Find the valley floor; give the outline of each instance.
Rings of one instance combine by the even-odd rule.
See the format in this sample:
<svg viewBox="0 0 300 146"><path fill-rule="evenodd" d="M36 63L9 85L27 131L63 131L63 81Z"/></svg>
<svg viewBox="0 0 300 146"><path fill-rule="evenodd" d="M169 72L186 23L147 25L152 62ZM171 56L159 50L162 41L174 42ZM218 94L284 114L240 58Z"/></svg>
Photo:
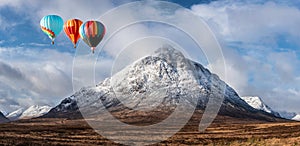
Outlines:
<svg viewBox="0 0 300 146"><path fill-rule="evenodd" d="M300 145L300 122L275 122L271 123L261 122L240 122L227 120L227 121L213 123L204 133L197 133L197 124L189 124L182 130L167 140L156 145L233 145L276 145L280 146L287 145ZM83 120L48 119L35 119L31 120L25 120L3 124L0 124L0 145L75 145L117 145L99 135L90 128L87 123Z"/></svg>

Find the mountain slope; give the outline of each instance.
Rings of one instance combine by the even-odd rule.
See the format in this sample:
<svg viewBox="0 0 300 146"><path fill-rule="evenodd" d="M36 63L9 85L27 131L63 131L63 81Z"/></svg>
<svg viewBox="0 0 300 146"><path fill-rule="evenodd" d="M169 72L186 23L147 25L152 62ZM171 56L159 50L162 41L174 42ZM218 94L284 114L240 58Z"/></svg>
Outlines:
<svg viewBox="0 0 300 146"><path fill-rule="evenodd" d="M275 110L273 110L266 104L264 102L260 97L256 96L247 96L243 97L240 97L252 107L258 110L264 111L268 113L272 114L278 117L281 117L279 113L274 111Z"/></svg>
<svg viewBox="0 0 300 146"><path fill-rule="evenodd" d="M25 109L21 108L17 110L12 112L7 115L7 118L12 121L18 120L19 118L22 114L24 110Z"/></svg>
<svg viewBox="0 0 300 146"><path fill-rule="evenodd" d="M20 119L28 119L32 118L39 117L49 112L51 108L50 106L42 106L34 105L30 107L23 112L19 118Z"/></svg>
<svg viewBox="0 0 300 146"><path fill-rule="evenodd" d="M188 105L196 105L198 110L203 111L206 107L210 97L215 102L224 98L219 114L239 118L245 118L272 121L277 119L272 114L266 113L255 109L248 105L245 101L241 99L235 91L218 77L200 64L185 58L182 53L169 46L158 49L153 55L138 60L125 68L111 77L106 79L95 87L85 87L70 97L67 98L43 117L55 117L76 118L81 117L78 107L81 109L87 109L90 114L96 113L100 108L106 108L121 113L118 115L124 115L123 111L132 111L133 108L143 110L151 109L151 107L173 107L177 105L179 100L183 100ZM105 107L100 106L99 102L103 103ZM160 111L169 111L162 108ZM154 109L159 110L159 108Z"/></svg>
<svg viewBox="0 0 300 146"><path fill-rule="evenodd" d="M300 121L300 115L298 114L291 119L293 120Z"/></svg>
<svg viewBox="0 0 300 146"><path fill-rule="evenodd" d="M0 110L0 123L4 123L9 122L9 121Z"/></svg>
<svg viewBox="0 0 300 146"><path fill-rule="evenodd" d="M278 112L280 116L281 117L287 119L291 119L295 117L297 114L293 112L280 111Z"/></svg>

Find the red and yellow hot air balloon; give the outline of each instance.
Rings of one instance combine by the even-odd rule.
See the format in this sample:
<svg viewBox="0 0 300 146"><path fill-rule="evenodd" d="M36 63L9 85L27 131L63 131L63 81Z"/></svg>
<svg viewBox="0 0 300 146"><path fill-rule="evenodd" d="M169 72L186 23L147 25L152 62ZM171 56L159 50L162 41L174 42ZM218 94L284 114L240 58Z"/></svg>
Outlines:
<svg viewBox="0 0 300 146"><path fill-rule="evenodd" d="M64 24L64 31L65 33L72 42L74 46L74 48L76 48L78 40L80 39L79 29L83 22L81 20L77 19L69 19L71 20L67 20Z"/></svg>

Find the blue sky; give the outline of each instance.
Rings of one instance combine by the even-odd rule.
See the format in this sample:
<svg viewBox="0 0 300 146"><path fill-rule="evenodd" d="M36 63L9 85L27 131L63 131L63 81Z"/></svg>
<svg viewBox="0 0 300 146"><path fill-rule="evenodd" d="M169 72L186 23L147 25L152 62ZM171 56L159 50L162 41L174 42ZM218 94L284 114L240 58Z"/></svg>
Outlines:
<svg viewBox="0 0 300 146"><path fill-rule="evenodd" d="M206 22L215 34L223 49L224 56L226 60L227 78L224 80L235 89L242 96L259 96L274 109L300 112L300 107L298 106L300 102L300 53L299 49L300 45L300 2L296 2L291 0L282 2L278 0L271 1L261 0L249 1L234 0L210 1L206 0L202 1L195 0L187 1L179 1L168 0L171 2L175 2L189 9ZM75 2L71 0L61 1L44 1L34 0L26 2L22 0L0 0L0 98L0 110L7 112L14 110L21 107L27 107L34 104L47 104L53 106L60 102L59 101L73 93L72 82L72 66L75 53L71 43L63 33L59 35L54 46L50 45L50 39L39 29L39 21L44 15L51 14L58 14L62 16L64 20L72 18L79 18L84 21L90 19L96 19L107 11L130 1L116 1L112 2L108 0L99 1L93 0L87 2L79 0ZM221 65L216 63L206 65L217 67Z"/></svg>

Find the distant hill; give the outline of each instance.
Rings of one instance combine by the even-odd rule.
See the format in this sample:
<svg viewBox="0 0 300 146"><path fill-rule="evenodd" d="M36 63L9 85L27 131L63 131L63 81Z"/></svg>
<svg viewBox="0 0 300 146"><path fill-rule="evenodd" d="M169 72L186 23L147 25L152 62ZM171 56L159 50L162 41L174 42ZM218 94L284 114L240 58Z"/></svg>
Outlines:
<svg viewBox="0 0 300 146"><path fill-rule="evenodd" d="M0 123L4 123L9 122L9 121L0 110Z"/></svg>
<svg viewBox="0 0 300 146"><path fill-rule="evenodd" d="M21 119L28 119L32 118L39 117L49 112L51 108L50 106L42 106L34 105L24 110L24 108L21 108L8 114L7 117L9 119L12 121L18 120Z"/></svg>
<svg viewBox="0 0 300 146"><path fill-rule="evenodd" d="M291 119L293 120L300 121L300 115L298 113L296 116Z"/></svg>
<svg viewBox="0 0 300 146"><path fill-rule="evenodd" d="M260 97L256 96L246 96L244 97L240 97L251 106L256 109L272 114L276 116L276 117L280 117L286 119L300 121L300 115L295 114L297 113L282 111L278 111L280 112L275 111L266 104Z"/></svg>

